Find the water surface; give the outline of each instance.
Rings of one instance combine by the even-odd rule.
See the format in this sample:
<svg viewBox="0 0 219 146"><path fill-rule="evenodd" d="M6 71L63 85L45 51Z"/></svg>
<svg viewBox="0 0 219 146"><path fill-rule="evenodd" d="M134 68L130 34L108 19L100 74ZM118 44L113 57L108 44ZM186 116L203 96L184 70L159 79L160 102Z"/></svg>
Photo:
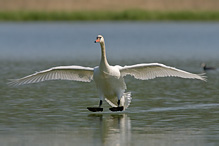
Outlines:
<svg viewBox="0 0 219 146"><path fill-rule="evenodd" d="M106 41L108 59L110 63L123 65L146 62L158 62L196 73L203 73L200 65L203 61L212 66L218 67L219 61L217 57L219 53L218 49L219 27L218 23L132 23L128 22L118 23L105 22L93 23L55 23L0 23L0 49L1 53L0 74L0 145L31 145L35 146L42 145L48 146L53 145L150 145L201 145L215 146L219 144L219 102L218 98L219 92L219 71L207 72L208 82L175 78L161 78L145 81L140 81L130 77L125 78L128 89L132 94L133 99L129 108L125 112L113 113L108 110L109 106L105 101L103 105L105 111L101 113L91 113L85 108L98 105L99 101L94 82L88 83L65 81L51 81L35 84L16 87L10 87L6 85L8 79L22 77L29 74L55 66L64 65L78 65L94 67L99 64L100 52L99 45L93 43L97 34L103 34Z"/></svg>

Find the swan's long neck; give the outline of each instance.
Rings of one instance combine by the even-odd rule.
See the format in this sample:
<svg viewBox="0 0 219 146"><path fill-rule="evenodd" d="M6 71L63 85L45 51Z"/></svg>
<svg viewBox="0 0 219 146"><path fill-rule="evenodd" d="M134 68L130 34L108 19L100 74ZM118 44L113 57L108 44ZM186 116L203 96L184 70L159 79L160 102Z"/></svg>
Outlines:
<svg viewBox="0 0 219 146"><path fill-rule="evenodd" d="M108 66L109 66L106 56L106 54L105 43L103 42L100 43L101 49L101 59L100 66L106 68Z"/></svg>

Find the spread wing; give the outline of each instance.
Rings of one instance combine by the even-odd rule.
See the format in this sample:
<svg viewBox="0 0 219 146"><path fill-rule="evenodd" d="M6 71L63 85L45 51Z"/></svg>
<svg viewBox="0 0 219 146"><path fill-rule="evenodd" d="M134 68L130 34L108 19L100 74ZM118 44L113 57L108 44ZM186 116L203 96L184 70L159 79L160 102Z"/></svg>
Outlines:
<svg viewBox="0 0 219 146"><path fill-rule="evenodd" d="M61 66L57 67L54 67L47 70L41 71L24 77L19 79L11 79L9 83L7 84L14 86L21 85L25 84L36 83L48 80L69 80L86 82L90 82L93 78L93 68L78 66Z"/></svg>
<svg viewBox="0 0 219 146"><path fill-rule="evenodd" d="M157 63L151 63L147 64L140 64L128 66L120 67L119 66L122 77L123 76L129 75L133 76L137 79L145 80L157 78L155 77L179 77L184 78L197 79L201 80L206 81L206 77L201 74L200 75L191 73L178 69L161 64Z"/></svg>

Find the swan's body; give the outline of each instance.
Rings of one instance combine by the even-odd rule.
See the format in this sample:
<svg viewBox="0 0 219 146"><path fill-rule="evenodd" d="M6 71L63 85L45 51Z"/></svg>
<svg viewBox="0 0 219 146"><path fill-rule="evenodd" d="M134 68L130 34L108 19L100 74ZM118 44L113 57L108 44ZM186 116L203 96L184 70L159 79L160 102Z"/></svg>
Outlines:
<svg viewBox="0 0 219 146"><path fill-rule="evenodd" d="M20 85L24 84L35 83L48 80L55 80L59 79L64 80L71 80L78 81L89 82L93 79L95 82L99 94L100 100L99 108L102 104L102 100L105 99L112 107L116 107L121 105L124 109L128 107L131 101L131 93L124 93L126 89L126 85L124 81L124 76L129 75L133 76L137 79L145 80L152 79L158 77L166 77L170 76L193 79L206 80L204 76L190 73L185 71L181 70L158 63L140 64L130 66L126 66L122 67L117 65L118 66L110 66L107 61L105 50L105 45L104 38L99 34L95 43L100 43L101 47L101 58L100 65L94 68L77 66L64 66L56 67L46 70L18 79L11 80L10 85Z"/></svg>

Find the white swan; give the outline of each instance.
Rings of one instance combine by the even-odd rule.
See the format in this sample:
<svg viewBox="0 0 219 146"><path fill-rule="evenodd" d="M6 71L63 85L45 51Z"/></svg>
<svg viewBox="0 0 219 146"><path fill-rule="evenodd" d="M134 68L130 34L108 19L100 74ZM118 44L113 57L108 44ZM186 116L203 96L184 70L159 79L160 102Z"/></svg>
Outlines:
<svg viewBox="0 0 219 146"><path fill-rule="evenodd" d="M105 49L105 44L103 36L98 35L95 43L100 43L101 49L101 58L100 65L94 68L78 66L62 66L50 68L50 69L38 72L19 79L15 79L11 80L10 85L20 85L40 82L48 80L72 80L76 81L89 82L93 79L96 84L100 98L99 107L89 108L88 109L93 112L100 111L104 110L101 107L103 99L104 99L113 107L109 110L116 111L121 111L127 108L131 101L131 93L124 93L126 89L126 85L123 78L124 76L129 75L133 76L137 79L144 80L152 79L158 77L167 77L171 76L184 78L197 79L201 80L206 81L205 76L191 73L178 69L161 64L157 63L144 63L135 65L120 67L122 66L110 66L107 61Z"/></svg>

